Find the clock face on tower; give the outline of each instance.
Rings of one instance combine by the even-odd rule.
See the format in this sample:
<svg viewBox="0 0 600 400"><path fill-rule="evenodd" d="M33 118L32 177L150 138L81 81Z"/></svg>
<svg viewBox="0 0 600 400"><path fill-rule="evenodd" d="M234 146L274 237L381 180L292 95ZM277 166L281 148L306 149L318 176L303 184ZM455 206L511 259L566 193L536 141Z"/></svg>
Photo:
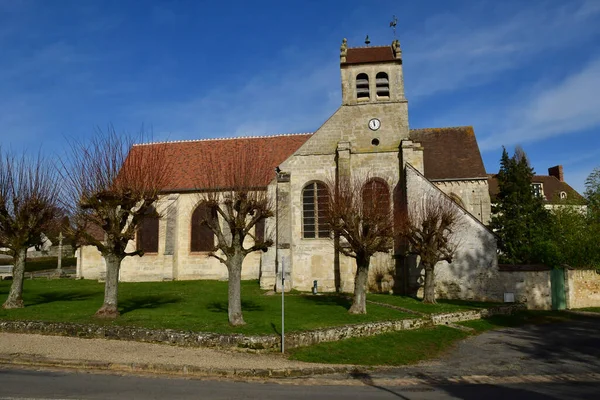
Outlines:
<svg viewBox="0 0 600 400"><path fill-rule="evenodd" d="M380 120L376 118L372 118L374 119L370 119L368 123L369 128L374 131L378 130L380 128L381 124Z"/></svg>

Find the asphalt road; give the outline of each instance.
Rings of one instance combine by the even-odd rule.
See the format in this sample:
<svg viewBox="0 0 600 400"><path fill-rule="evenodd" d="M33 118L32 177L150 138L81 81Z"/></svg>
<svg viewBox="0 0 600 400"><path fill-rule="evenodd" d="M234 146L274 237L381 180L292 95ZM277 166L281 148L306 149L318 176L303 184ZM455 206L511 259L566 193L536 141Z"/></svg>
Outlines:
<svg viewBox="0 0 600 400"><path fill-rule="evenodd" d="M217 381L208 381L107 375L65 372L14 370L0 370L0 399L136 399L268 399L283 398L291 400L298 399L407 399L415 400L426 399L508 399L514 400L523 399L533 400L544 399L597 399L600 387L596 384L588 383L550 383L499 385L484 384L480 385L430 385L398 387L394 386L321 386L285 385L274 383L252 383Z"/></svg>
<svg viewBox="0 0 600 400"><path fill-rule="evenodd" d="M598 337L600 330L600 318L596 317L566 323L510 328L490 332L466 340L442 358L413 366L352 375L337 375L281 380L274 382L242 382L181 379L177 378L126 376L57 371L40 371L0 368L0 399L250 399L280 398L291 399L319 398L336 399L506 399L600 399L600 345Z"/></svg>

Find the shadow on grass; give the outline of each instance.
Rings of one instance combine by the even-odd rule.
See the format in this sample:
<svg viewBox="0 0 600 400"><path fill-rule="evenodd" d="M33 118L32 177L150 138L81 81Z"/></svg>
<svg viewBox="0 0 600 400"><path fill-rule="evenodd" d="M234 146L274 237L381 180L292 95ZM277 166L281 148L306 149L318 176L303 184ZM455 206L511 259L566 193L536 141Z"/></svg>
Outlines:
<svg viewBox="0 0 600 400"><path fill-rule="evenodd" d="M216 302L211 302L207 304L207 309L212 312L221 313L228 313L228 301L219 301L221 302L214 301ZM242 311L263 311L264 307L261 306L252 301L241 300L241 305Z"/></svg>
<svg viewBox="0 0 600 400"><path fill-rule="evenodd" d="M55 302L72 301L80 301L87 300L91 298L96 296L97 294L87 292L83 291L70 291L68 292L50 292L38 294L35 299L28 303L28 305L39 305L51 303Z"/></svg>
<svg viewBox="0 0 600 400"><path fill-rule="evenodd" d="M119 306L121 315L125 314L132 311L142 309L156 309L168 304L180 303L181 299L175 296L155 295L147 295L127 299L120 302Z"/></svg>
<svg viewBox="0 0 600 400"><path fill-rule="evenodd" d="M469 307L478 308L488 308L490 307L506 305L505 303L484 302L464 300L437 299L437 304L445 304L452 305ZM416 299L421 302L423 300Z"/></svg>
<svg viewBox="0 0 600 400"><path fill-rule="evenodd" d="M308 302L312 303L316 305L323 305L330 306L335 305L340 306L348 310L352 304L352 300L348 297L342 295L332 294L328 294L326 295L313 295L301 296L302 299Z"/></svg>

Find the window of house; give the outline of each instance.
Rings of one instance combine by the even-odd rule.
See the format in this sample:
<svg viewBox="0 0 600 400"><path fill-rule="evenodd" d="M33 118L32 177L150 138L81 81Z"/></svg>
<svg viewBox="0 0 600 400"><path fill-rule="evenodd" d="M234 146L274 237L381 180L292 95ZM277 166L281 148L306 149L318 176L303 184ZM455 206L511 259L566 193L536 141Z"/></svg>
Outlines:
<svg viewBox="0 0 600 400"><path fill-rule="evenodd" d="M566 199L567 197L567 193L563 191L561 191L560 194L560 199Z"/></svg>
<svg viewBox="0 0 600 400"><path fill-rule="evenodd" d="M159 235L159 219L158 215L154 209L151 209L149 213L143 217L137 229L136 242L136 248L146 253L158 253Z"/></svg>
<svg viewBox="0 0 600 400"><path fill-rule="evenodd" d="M535 197L543 197L542 184L540 183L533 183L532 186L532 191Z"/></svg>
<svg viewBox="0 0 600 400"><path fill-rule="evenodd" d="M325 185L321 182L313 182L304 187L302 192L303 214L302 219L303 233L303 238L329 238L329 228L326 222L326 216L328 204L328 191Z"/></svg>
<svg viewBox="0 0 600 400"><path fill-rule="evenodd" d="M217 221L217 214L215 209L212 209L202 205L199 205L194 211L192 215L191 226L191 237L190 250L193 252L200 252L213 251L215 244L215 237L213 232L206 224L207 221Z"/></svg>
<svg viewBox="0 0 600 400"><path fill-rule="evenodd" d="M363 206L363 214L382 212L389 213L390 209L390 192L387 183L380 179L370 179L362 188Z"/></svg>
<svg viewBox="0 0 600 400"><path fill-rule="evenodd" d="M369 87L369 79L368 75L364 73L361 73L357 75L356 80L356 91L357 99L368 99L370 98Z"/></svg>
<svg viewBox="0 0 600 400"><path fill-rule="evenodd" d="M376 92L378 97L389 97L389 81L387 73L383 72L379 72L376 76Z"/></svg>

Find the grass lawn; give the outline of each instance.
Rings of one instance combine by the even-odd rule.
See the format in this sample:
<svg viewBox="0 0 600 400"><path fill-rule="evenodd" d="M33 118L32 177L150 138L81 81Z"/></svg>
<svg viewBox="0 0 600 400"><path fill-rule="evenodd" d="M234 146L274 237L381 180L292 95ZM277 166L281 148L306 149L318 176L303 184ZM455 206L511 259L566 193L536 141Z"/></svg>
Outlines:
<svg viewBox="0 0 600 400"><path fill-rule="evenodd" d="M385 294L368 294L367 299L373 301L384 303L400 307L427 314L436 313L445 313L486 308L504 304L502 303L483 302L456 300L447 300L441 299L437 300L437 304L432 305L428 304L423 304L420 300L410 297Z"/></svg>
<svg viewBox="0 0 600 400"><path fill-rule="evenodd" d="M25 272L34 272L38 271L56 269L57 267L57 257L42 257L38 258L30 259L26 261ZM73 257L70 257L61 259L61 264L63 268L75 267L77 258ZM0 265L13 265L13 262L12 258L2 258L0 261Z"/></svg>
<svg viewBox="0 0 600 400"><path fill-rule="evenodd" d="M600 313L600 307L590 307L586 308L583 308L575 310L576 311L582 311L595 312Z"/></svg>
<svg viewBox="0 0 600 400"><path fill-rule="evenodd" d="M289 351L291 359L309 362L341 364L372 365L403 365L415 363L422 360L435 357L446 350L456 342L469 336L469 333L443 326L439 326L431 328L395 332L364 338L353 338L335 342L323 343L307 347L293 349Z"/></svg>
<svg viewBox="0 0 600 400"><path fill-rule="evenodd" d="M24 281L25 309L9 310L0 309L0 319L54 321L81 323L111 324L144 327L157 329L164 328L225 333L266 334L279 334L281 325L281 295L265 296L256 281L242 281L242 308L247 326L235 328L229 326L227 316L227 282L215 281L190 281L131 283L119 283L119 308L122 315L115 321L96 320L93 315L103 303L104 283L88 280L54 280L39 279ZM368 315L351 315L346 312L352 303L349 299L336 295L307 296L285 294L286 332L308 330L317 328L375 321L414 318L412 315L372 304L367 305ZM11 282L3 280L0 284L0 302L5 302Z"/></svg>
<svg viewBox="0 0 600 400"><path fill-rule="evenodd" d="M499 315L481 320L467 321L459 324L475 329L472 333L462 331L443 326L390 333L364 338L355 338L290 350L290 358L302 361L323 363L369 365L405 365L436 357L453 346L460 340L493 329L520 326L527 324L538 324L554 322L561 322L582 317L564 312L540 311L523 311L511 316Z"/></svg>

